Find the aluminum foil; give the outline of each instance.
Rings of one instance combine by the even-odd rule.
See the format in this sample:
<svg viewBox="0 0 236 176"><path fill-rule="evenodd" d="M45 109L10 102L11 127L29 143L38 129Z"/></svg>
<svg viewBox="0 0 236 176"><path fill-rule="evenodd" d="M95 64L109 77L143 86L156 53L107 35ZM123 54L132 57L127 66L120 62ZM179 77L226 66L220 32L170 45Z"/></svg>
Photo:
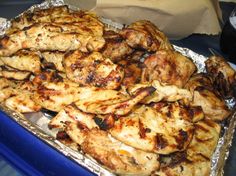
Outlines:
<svg viewBox="0 0 236 176"><path fill-rule="evenodd" d="M0 110L4 112L11 118L27 130L45 142L49 145L62 153L70 159L85 167L92 172L98 175L103 176L110 176L115 175L110 172L99 164L92 158L82 153L83 152L76 151L70 148L58 141L55 137L56 132L54 132L48 129L47 125L50 119L50 116L46 116L42 112L23 115L7 108L4 104L0 103ZM231 114L224 124L222 122L222 132L220 137L215 151L212 157L211 171L210 176L223 176L225 162L229 154L229 149L232 143L233 136L236 124L236 109L233 109ZM192 59L198 68L198 72L205 72L205 63L204 63L207 58L194 52L187 48L177 47L179 46L174 46L175 50ZM27 12L32 12L36 8L43 9L48 8L54 6L65 5L64 0L47 0L40 4L37 4L31 7L26 11L19 15L19 16ZM10 21L0 17L0 35L3 35L8 27L10 27ZM123 25L112 21L108 19L102 19L103 22L110 28L118 30L122 28ZM235 100L231 99L232 100L227 100L229 107L233 107L235 104ZM72 10L77 9L77 7L69 6Z"/></svg>

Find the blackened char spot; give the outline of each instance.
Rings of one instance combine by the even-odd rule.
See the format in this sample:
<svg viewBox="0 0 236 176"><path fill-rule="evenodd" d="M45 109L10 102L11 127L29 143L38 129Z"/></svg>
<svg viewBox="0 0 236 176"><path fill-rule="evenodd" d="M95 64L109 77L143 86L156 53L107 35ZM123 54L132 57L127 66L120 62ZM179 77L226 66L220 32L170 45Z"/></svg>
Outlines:
<svg viewBox="0 0 236 176"><path fill-rule="evenodd" d="M179 129L179 133L177 137L176 138L176 142L178 143L177 147L179 150L183 149L185 143L188 139L188 133L185 131L181 129L180 131Z"/></svg>
<svg viewBox="0 0 236 176"><path fill-rule="evenodd" d="M97 125L98 125L101 130L108 130L110 128L109 124L107 124L106 120L103 120L103 119L96 116L95 118L94 116L94 120Z"/></svg>
<svg viewBox="0 0 236 176"><path fill-rule="evenodd" d="M164 138L163 138L162 134L157 133L156 136L156 147L157 149L161 149L165 148L168 144L168 141Z"/></svg>
<svg viewBox="0 0 236 176"><path fill-rule="evenodd" d="M56 136L56 139L66 139L70 138L66 132L64 131L59 131Z"/></svg>

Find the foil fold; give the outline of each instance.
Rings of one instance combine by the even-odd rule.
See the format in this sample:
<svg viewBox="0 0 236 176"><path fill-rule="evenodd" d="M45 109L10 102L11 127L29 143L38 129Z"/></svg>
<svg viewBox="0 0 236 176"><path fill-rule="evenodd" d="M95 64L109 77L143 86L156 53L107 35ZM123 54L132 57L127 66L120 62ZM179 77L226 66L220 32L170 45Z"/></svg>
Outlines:
<svg viewBox="0 0 236 176"><path fill-rule="evenodd" d="M114 176L114 174L109 171L95 161L94 159L79 151L76 151L56 140L55 135L48 129L47 124L50 119L41 112L37 113L32 113L29 115L25 116L20 113L11 110L4 105L5 104L0 103L0 110L4 112L11 118L27 130L43 141L47 143L51 147L52 147L80 165L86 168L92 172L100 176ZM235 130L236 122L236 109L233 109L231 114L224 124L222 122L222 132L220 137L215 151L212 157L211 164L211 171L210 176L223 176L224 172L224 166L227 158L229 154L229 149L232 143L233 135ZM187 48L177 47L179 46L174 46L174 49L184 55L192 59L198 68L198 72L205 72L205 63L204 63L207 58L205 56L198 54ZM48 8L54 6L66 5L63 0L47 0L42 3L34 5L18 16L23 15L23 13L31 12L35 9L43 9ZM112 21L109 19L101 19L109 28L117 30L122 29L123 25ZM10 27L10 21L2 18L0 20L0 35L4 34L6 29ZM233 107L235 104L235 100L227 100L229 107ZM79 8L72 6L68 5L72 10Z"/></svg>

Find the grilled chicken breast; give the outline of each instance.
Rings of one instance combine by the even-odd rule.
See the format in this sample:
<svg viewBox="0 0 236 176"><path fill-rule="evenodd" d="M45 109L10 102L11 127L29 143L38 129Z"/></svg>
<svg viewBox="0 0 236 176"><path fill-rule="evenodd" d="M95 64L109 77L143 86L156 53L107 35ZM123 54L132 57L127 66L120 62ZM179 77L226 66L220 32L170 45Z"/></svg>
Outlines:
<svg viewBox="0 0 236 176"><path fill-rule="evenodd" d="M134 96L130 97L122 96L120 93L120 97L117 98L113 97L110 98L109 96L105 95L105 97L101 97L101 99L96 99L98 100L92 99L95 97L91 97L91 100L89 96L85 99L80 99L77 101L75 103L78 108L85 112L99 114L112 114L116 116L124 115L127 114L132 111L133 107L137 104L143 99L152 93L155 89L151 87L146 87L148 88L139 89Z"/></svg>
<svg viewBox="0 0 236 176"><path fill-rule="evenodd" d="M146 82L150 81L157 80L163 83L171 85L175 85L181 88L184 86L192 74L196 71L196 67L192 61L178 52L169 50L161 50L146 58L144 62L144 68L142 74L142 82Z"/></svg>
<svg viewBox="0 0 236 176"><path fill-rule="evenodd" d="M65 67L66 74L69 79L82 85L92 86L110 89L115 89L119 87L123 78L124 74L124 73L123 69L119 66L117 65L112 63L109 59L105 58L98 52L94 52L88 55L85 55L79 51L75 51L71 53L66 55L63 62Z"/></svg>
<svg viewBox="0 0 236 176"><path fill-rule="evenodd" d="M17 32L4 37L0 41L0 56L8 56L16 52L21 49L26 49L41 50L39 51L46 50L52 50L67 51L74 50L78 49L84 52L98 50L103 47L105 41L102 36L88 35L81 33L68 33L63 31L63 25L57 26L51 24L47 24L39 23L40 24L35 24L29 27Z"/></svg>
<svg viewBox="0 0 236 176"><path fill-rule="evenodd" d="M211 120L207 120L200 121L195 124L195 130L194 135L192 140L187 148L186 152L178 153L180 152L167 156L163 156L161 159L162 163L161 167L159 171L155 172L154 176L187 176L185 175L192 176L207 176L210 174L211 164L211 158L214 151L216 147L219 137L220 129L220 125Z"/></svg>
<svg viewBox="0 0 236 176"><path fill-rule="evenodd" d="M193 96L192 102L190 104L193 106L201 106L206 117L207 117L213 120L218 120L216 121L222 120L228 117L230 111L226 105L224 100L220 97L218 92L213 88L213 83L212 85L211 79L204 74L197 74L193 76L192 76L186 85L185 88L189 89L192 92Z"/></svg>
<svg viewBox="0 0 236 176"><path fill-rule="evenodd" d="M164 34L164 33L159 30L154 24L149 21L144 20L140 20L131 24L127 27L123 29L122 29L120 33L122 37L126 39L127 44L133 48L142 49L144 49L150 52L154 52L161 49L168 49L172 50L172 47L168 39Z"/></svg>
<svg viewBox="0 0 236 176"><path fill-rule="evenodd" d="M40 57L38 53L30 51L22 50L21 50L11 56L7 57L2 56L2 58L0 55L0 60L6 65L15 69L22 71L27 71L37 74L35 73L39 73L41 71L40 64Z"/></svg>
<svg viewBox="0 0 236 176"><path fill-rule="evenodd" d="M138 107L126 116L120 117L118 121L116 121L114 127L109 130L109 131L112 136L128 145L144 151L153 152L160 154L169 154L178 151L183 151L191 141L194 127L190 117L188 111L176 103L173 103L163 107L158 111L151 107L144 106Z"/></svg>
<svg viewBox="0 0 236 176"><path fill-rule="evenodd" d="M207 72L213 80L213 84L216 89L220 92L221 96L226 97L224 98L234 97L232 96L236 97L236 72L224 58L215 56L212 56L208 58L205 63Z"/></svg>

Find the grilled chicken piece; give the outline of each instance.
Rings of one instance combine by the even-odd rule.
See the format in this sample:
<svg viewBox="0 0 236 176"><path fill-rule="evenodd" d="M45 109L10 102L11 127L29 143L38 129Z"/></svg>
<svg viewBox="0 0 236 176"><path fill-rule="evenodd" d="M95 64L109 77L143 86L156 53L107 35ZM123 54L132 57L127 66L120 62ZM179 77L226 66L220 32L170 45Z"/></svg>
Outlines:
<svg viewBox="0 0 236 176"><path fill-rule="evenodd" d="M213 83L214 87L218 90L223 97L228 98L233 96L236 97L236 72L224 58L215 56L212 56L208 58L205 63L207 72L211 77L213 79Z"/></svg>
<svg viewBox="0 0 236 176"><path fill-rule="evenodd" d="M35 23L42 22L51 22L51 19L56 17L64 15L69 14L69 10L68 6L56 6L58 7L53 7L46 9L36 9L31 13L25 13L22 15L16 18L11 21L11 27L12 28L8 29L7 33L12 33L18 30L20 30L31 25Z"/></svg>
<svg viewBox="0 0 236 176"><path fill-rule="evenodd" d="M15 88L16 84L14 82L4 78L0 78L0 102L2 102L8 98L12 95L16 94L15 93L14 86Z"/></svg>
<svg viewBox="0 0 236 176"><path fill-rule="evenodd" d="M193 76L192 76L188 82L185 86L185 88L190 90L193 94L193 98L191 102L190 101L191 106L201 106L206 117L207 117L213 120L219 121L224 119L227 118L230 113L230 111L226 105L225 101L220 97L218 91L214 90L213 85L210 78L207 75L203 74L197 74Z"/></svg>
<svg viewBox="0 0 236 176"><path fill-rule="evenodd" d="M78 49L84 52L98 50L104 46L105 42L102 36L88 35L81 33L67 33L63 31L63 25L57 26L49 24L45 24L39 23L41 24L35 24L29 27L17 32L4 37L0 41L0 56L8 56L12 54L21 49L33 49L42 51L43 50L52 50L67 51L74 50Z"/></svg>
<svg viewBox="0 0 236 176"><path fill-rule="evenodd" d="M87 98L89 99L79 99L79 100L75 102L76 106L83 111L88 113L101 114L112 114L116 116L124 115L127 114L132 111L133 107L137 104L143 99L155 91L156 90L152 87L146 87L148 88L139 89L141 90L137 91L135 95L131 97L126 97L121 95L119 98L109 97L107 97L107 94L105 97L101 97L101 99L93 100L91 102L89 95Z"/></svg>
<svg viewBox="0 0 236 176"><path fill-rule="evenodd" d="M126 144L138 149L140 149L144 151L153 152L160 154L169 154L177 151L181 151L185 150L187 146L190 142L192 138L194 128L188 111L177 103L173 103L163 107L158 111L151 107L142 106L135 109L127 116L120 117L118 121L115 122L114 127L109 130L110 134L115 138L121 141Z"/></svg>
<svg viewBox="0 0 236 176"><path fill-rule="evenodd" d="M141 20L143 21L138 21L121 30L121 32L120 33L123 38L125 38L129 46L136 49L144 49L150 52L154 52L159 50L162 49L168 49L172 50L173 49L168 39L164 34L164 33L159 30L156 26L149 21Z"/></svg>
<svg viewBox="0 0 236 176"><path fill-rule="evenodd" d="M34 73L38 73L41 71L40 64L40 57L36 52L24 50L20 50L22 51L19 51L13 55L8 57L3 57L5 56L0 57L0 60L6 65L15 69L17 69L23 71L28 71Z"/></svg>
<svg viewBox="0 0 236 176"><path fill-rule="evenodd" d="M0 68L0 77L6 78L9 79L20 80L24 80L28 79L31 73L27 71L21 71L7 67L3 66L1 67Z"/></svg>
<svg viewBox="0 0 236 176"><path fill-rule="evenodd" d="M81 145L82 151L91 156L95 159L100 163L113 172L117 174L126 175L148 175L152 172L159 168L158 155L154 154L155 153L150 153L135 149L126 145L115 139L110 137L107 132L94 128L90 129L80 125L71 123L66 127L66 131L73 141L74 141Z"/></svg>
<svg viewBox="0 0 236 176"><path fill-rule="evenodd" d="M129 94L133 95L139 90L142 88L151 86L155 88L156 90L154 93L142 100L142 103L148 104L152 102L158 102L163 100L164 101L172 102L180 100L184 100L185 103L187 103L192 100L192 95L190 91L186 89L178 88L177 86L173 85L164 85L159 82L160 81L154 80L156 81L152 81L152 83L148 83L136 84L132 86L131 85L128 89Z"/></svg>
<svg viewBox="0 0 236 176"><path fill-rule="evenodd" d="M67 6L60 6L58 7L53 7L48 9L40 10L41 9L36 10L32 13L26 13L12 21L12 25L10 29L8 29L7 34L11 34L17 31L22 30L25 28L30 26L36 23L49 23L53 25L62 25L64 31L80 33L89 33L93 35L97 35L101 36L103 35L103 31L104 25L99 21L98 17L90 12L81 11L77 11L69 12L69 10Z"/></svg>
<svg viewBox="0 0 236 176"><path fill-rule="evenodd" d="M38 112L41 108L42 107L33 101L33 100L30 92L22 91L20 92L18 92L16 96L13 96L7 99L6 98L5 104L7 107L13 110L21 113Z"/></svg>
<svg viewBox="0 0 236 176"><path fill-rule="evenodd" d="M125 40L117 33L113 31L105 31L104 35L103 36L105 39L106 43L102 51L102 53L105 57L110 59L114 62L116 62L127 56L132 53L133 50L129 47Z"/></svg>
<svg viewBox="0 0 236 176"><path fill-rule="evenodd" d="M65 53L64 52L54 51L46 51L48 52L43 52L41 53L46 62L45 64L44 62L44 67L48 67L48 64L50 67L52 63L54 68L55 66L55 69L61 72L65 72L64 66L63 65L63 61Z"/></svg>
<svg viewBox="0 0 236 176"><path fill-rule="evenodd" d="M150 81L157 80L163 83L171 85L175 85L181 88L184 86L191 76L196 70L196 66L195 65L191 60L179 53L175 51L167 50L161 50L155 53L156 54L151 55L145 59L144 64L145 65L142 74L142 82L146 82Z"/></svg>
<svg viewBox="0 0 236 176"><path fill-rule="evenodd" d="M0 98L9 109L22 113L35 112L39 111L41 108L41 106L40 106L34 102L31 96L34 89L33 85L29 82L12 82L8 80L2 79L0 80L5 82L1 90L0 89L1 94Z"/></svg>
<svg viewBox="0 0 236 176"><path fill-rule="evenodd" d="M97 126L93 119L95 116L95 115L82 112L77 107L72 105L68 105L63 109L54 117L51 119L48 125L49 128L51 129L55 128L59 129L64 130L68 122L75 123L79 122L79 123L84 125L88 127L89 129L97 127Z"/></svg>
<svg viewBox="0 0 236 176"><path fill-rule="evenodd" d="M105 58L98 52L94 52L88 55L84 55L84 54L77 50L65 56L64 60L64 64L67 77L71 80L78 83L83 85L99 87L109 89L115 89L119 87L123 78L124 73L122 68L121 67L117 65L112 63L109 59Z"/></svg>
<svg viewBox="0 0 236 176"><path fill-rule="evenodd" d="M41 85L38 88L36 92L34 92L34 96L33 97L35 102L45 108L49 110L58 112L59 111L65 107L66 105L70 104L78 99L80 94L79 95L80 88L79 90L79 85L71 82L69 81L65 81L61 82L45 82Z"/></svg>
<svg viewBox="0 0 236 176"><path fill-rule="evenodd" d="M215 149L219 138L220 130L220 125L211 120L207 120L200 121L195 124L195 132L193 138L186 151L182 153L178 152L168 156L164 156L161 158L162 164L160 170L154 173L154 175L159 176L187 176L185 175L192 176L206 176L210 175L211 162L211 158L213 153Z"/></svg>

